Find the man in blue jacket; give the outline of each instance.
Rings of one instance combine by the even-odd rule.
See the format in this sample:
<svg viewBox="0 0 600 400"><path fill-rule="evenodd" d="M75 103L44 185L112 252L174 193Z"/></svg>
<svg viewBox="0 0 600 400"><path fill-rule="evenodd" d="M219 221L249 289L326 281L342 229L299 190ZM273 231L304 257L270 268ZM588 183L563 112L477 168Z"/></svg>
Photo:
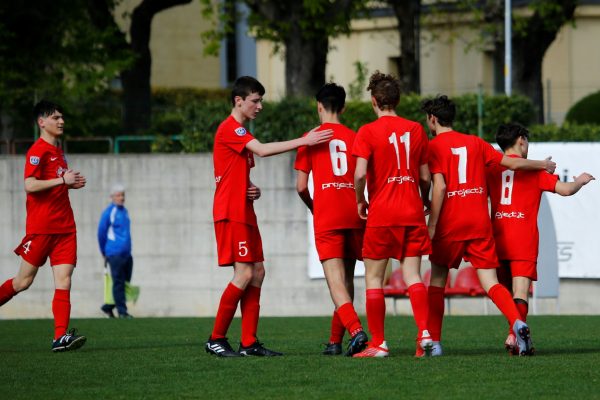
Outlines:
<svg viewBox="0 0 600 400"><path fill-rule="evenodd" d="M113 186L110 195L112 202L103 212L99 222L97 234L100 250L105 260L109 264L113 283L113 294L115 305L104 304L100 309L110 318L114 318L113 310L116 306L119 318L133 318L127 311L125 292L125 282L130 282L132 274L133 261L131 251L130 221L127 210L124 206L125 198L125 189L123 185L118 184Z"/></svg>

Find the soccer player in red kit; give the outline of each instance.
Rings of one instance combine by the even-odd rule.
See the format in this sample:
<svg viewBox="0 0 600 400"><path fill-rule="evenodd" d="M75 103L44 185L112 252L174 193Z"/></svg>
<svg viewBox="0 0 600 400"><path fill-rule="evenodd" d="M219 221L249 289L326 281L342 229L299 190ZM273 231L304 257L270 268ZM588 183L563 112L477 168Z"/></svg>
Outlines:
<svg viewBox="0 0 600 400"><path fill-rule="evenodd" d="M430 350L432 341L427 328L428 296L420 274L422 256L431 252L431 244L425 223L424 204L422 197L427 200L430 186L430 175L427 163L428 138L423 128L419 123L402 118L394 113L400 98L400 82L395 78L377 71L371 76L367 90L371 91L371 103L378 120L361 127L357 135L352 152L357 158L355 181L358 214L367 221L364 239L363 254L366 270L366 308L368 325L372 338L367 348L353 357L387 357L389 353L384 333L385 305L383 285L388 258L395 258L402 262L403 275L407 285L417 329L417 356L422 356ZM370 205L365 198L365 183L368 187Z"/></svg>
<svg viewBox="0 0 600 400"><path fill-rule="evenodd" d="M346 354L350 356L363 350L368 339L353 305L354 289L353 281L356 259L362 260L361 252L364 229L364 223L356 213L356 200L353 181L356 162L354 158L347 153L351 152L356 133L340 123L338 116L343 111L346 94L344 88L334 83L328 83L321 88L316 95L317 109L321 124L318 129L333 129L333 137L326 143L311 147L302 147L298 149L295 165L297 172L297 190L300 197L313 214L315 243L335 308L332 320L330 340L322 354L335 355L342 353L341 343L346 329L351 337ZM308 187L309 175L312 171L313 179L313 198L311 198Z"/></svg>
<svg viewBox="0 0 600 400"><path fill-rule="evenodd" d="M495 164L487 168L486 174L492 209L492 224L497 253L501 266L498 270L499 281L513 291L513 298L522 320L526 321L528 310L528 294L531 282L537 280L537 263L539 243L537 220L542 193L546 191L556 193L562 196L570 196L576 193L585 185L595 178L587 172L575 177L573 182L561 182L556 175L550 174L545 171L514 171ZM496 141L507 157L526 159L528 154L529 136L527 129L516 123L499 126L496 136ZM512 354L518 354L515 335L511 330L505 342L506 349Z"/></svg>
<svg viewBox="0 0 600 400"><path fill-rule="evenodd" d="M429 144L429 165L433 178L431 213L428 223L429 232L432 239L432 252L430 259L432 266L431 283L429 289L429 328L434 344L432 355L436 356L442 354L440 341L444 308L444 290L450 268L458 268L463 258L471 263L476 270L482 286L492 300L507 319L516 336L521 355L533 355L533 350L529 328L522 319L508 290L497 281L496 270L499 264L496 254L488 208L488 196L485 175L485 167L494 164L500 164L511 169L546 170L552 173L557 165L548 159L543 161L532 161L504 156L481 138L456 132L452 128L455 112L455 104L444 95L423 102L422 110L427 114L427 124L434 137Z"/></svg>
<svg viewBox="0 0 600 400"><path fill-rule="evenodd" d="M69 323L71 306L70 299L71 279L76 263L76 228L68 193L68 189L79 189L85 186L86 180L80 173L68 168L67 162L59 145L59 137L63 135L64 123L62 107L44 100L34 106L34 117L40 129L40 137L27 152L24 176L24 186L27 194L26 207L26 233L20 245L14 251L22 258L20 267L15 277L4 282L0 288L0 307L18 293L30 287L40 267L50 258L55 287L52 309L54 317L54 339L51 346L53 353L77 349L84 345L86 338L77 334L75 328L67 332Z"/></svg>
<svg viewBox="0 0 600 400"><path fill-rule="evenodd" d="M206 352L223 357L252 356L277 356L282 354L268 349L258 341L256 335L258 324L261 288L265 273L261 238L252 202L260 197L260 190L250 181L250 168L254 167L254 154L264 157L289 151L305 145L313 145L327 141L331 136L331 131L312 131L304 137L284 142L260 143L242 124L254 119L262 109L262 97L265 93L264 86L254 78L245 76L237 79L234 83L231 95L232 109L230 116L221 123L215 135L213 156L216 187L213 207L213 211L219 266L233 266L233 278L224 291L221 297L212 333L205 345ZM226 337L228 329L239 303L241 304L242 320L242 336L238 353L233 350Z"/></svg>

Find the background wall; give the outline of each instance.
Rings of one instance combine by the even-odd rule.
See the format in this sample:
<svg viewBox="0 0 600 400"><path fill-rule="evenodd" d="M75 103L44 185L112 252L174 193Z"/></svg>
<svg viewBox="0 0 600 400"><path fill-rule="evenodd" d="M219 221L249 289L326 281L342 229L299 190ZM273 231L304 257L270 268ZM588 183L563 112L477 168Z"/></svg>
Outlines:
<svg viewBox="0 0 600 400"><path fill-rule="evenodd" d="M103 266L96 239L97 220L109 201L108 194L111 185L118 181L127 185L126 202L132 221L134 266L133 283L140 286L142 291L139 302L129 310L135 316L214 316L223 289L232 276L231 268L218 268L212 219L213 179L211 154L189 155L72 155L68 157L69 165L85 174L89 183L83 190L71 191L70 196L78 228L78 264L73 280L72 305L73 317L101 317L100 306L103 300ZM293 170L293 155L288 154L264 159L257 159L257 166L252 173L252 181L262 189L262 197L255 206L263 239L267 277L265 281L261 311L265 315L329 315L333 309L325 281L308 279L307 256L307 211L295 192L295 174ZM16 273L20 259L12 252L24 235L25 215L25 196L22 176L24 156L2 156L0 160L0 278L2 282ZM53 285L50 268L47 264L40 271L32 287L0 308L0 318L50 318ZM585 313L600 313L595 301L600 295L600 282L596 280L571 280L561 280L559 305L553 300L540 302L538 312ZM452 313L483 313L482 299L452 301ZM364 314L364 282L361 277L355 280L357 312ZM400 312L410 312L404 299L399 305ZM487 309L495 311L491 304Z"/></svg>

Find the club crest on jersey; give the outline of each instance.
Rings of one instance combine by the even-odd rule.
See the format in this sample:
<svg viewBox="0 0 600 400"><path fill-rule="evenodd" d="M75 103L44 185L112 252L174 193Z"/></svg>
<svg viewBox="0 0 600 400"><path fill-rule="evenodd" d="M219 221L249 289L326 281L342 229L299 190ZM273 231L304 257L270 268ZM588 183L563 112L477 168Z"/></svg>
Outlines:
<svg viewBox="0 0 600 400"><path fill-rule="evenodd" d="M245 128L244 127L240 127L236 129L235 128L235 133L239 136L244 136L246 133L247 132Z"/></svg>
<svg viewBox="0 0 600 400"><path fill-rule="evenodd" d="M29 160L31 165L38 165L40 161L40 158L37 156L30 156L30 158Z"/></svg>

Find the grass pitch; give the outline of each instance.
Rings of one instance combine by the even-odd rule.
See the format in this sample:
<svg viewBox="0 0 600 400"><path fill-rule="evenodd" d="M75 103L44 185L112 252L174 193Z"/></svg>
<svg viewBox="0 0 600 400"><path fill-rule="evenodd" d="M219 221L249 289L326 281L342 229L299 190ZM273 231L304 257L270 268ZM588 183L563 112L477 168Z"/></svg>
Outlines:
<svg viewBox="0 0 600 400"><path fill-rule="evenodd" d="M162 318L125 320L83 319L71 321L89 339L81 350L55 354L50 351L53 324L51 320L0 320L0 392L5 399L237 399L384 399L411 398L417 399L458 398L488 399L492 398L600 398L600 316L542 316L529 319L537 354L533 357L510 357L505 354L503 344L508 327L502 316L468 317L449 316L444 321L444 357L417 360L413 357L415 328L412 317L387 317L386 334L391 353L388 359L353 359L341 356L329 357L320 355L321 343L328 339L329 318L262 318L259 332L267 347L284 352L286 356L267 359L252 358L220 359L205 353L203 346L212 326L213 319L185 318ZM235 319L230 332L231 343L237 348L240 321Z"/></svg>

